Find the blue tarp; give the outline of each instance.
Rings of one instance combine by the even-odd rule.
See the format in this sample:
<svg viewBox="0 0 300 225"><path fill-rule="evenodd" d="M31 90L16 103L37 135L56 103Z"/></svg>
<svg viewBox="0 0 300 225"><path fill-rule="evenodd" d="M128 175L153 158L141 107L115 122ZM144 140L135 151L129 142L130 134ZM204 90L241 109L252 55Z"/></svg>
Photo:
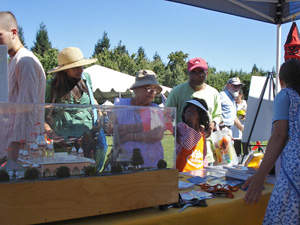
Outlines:
<svg viewBox="0 0 300 225"><path fill-rule="evenodd" d="M295 20L300 19L300 1L284 0L286 1L280 0L166 0L168 1L180 3L202 8L215 11L251 19L274 24L283 24Z"/></svg>

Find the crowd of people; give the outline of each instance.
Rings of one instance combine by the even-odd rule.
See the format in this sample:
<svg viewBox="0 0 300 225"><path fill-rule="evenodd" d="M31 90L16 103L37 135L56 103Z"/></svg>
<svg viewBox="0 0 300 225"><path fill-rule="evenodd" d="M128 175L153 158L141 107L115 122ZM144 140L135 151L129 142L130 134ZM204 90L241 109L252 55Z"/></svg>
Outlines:
<svg viewBox="0 0 300 225"><path fill-rule="evenodd" d="M242 143L241 139L244 128L244 121L246 116L247 104L243 97L242 89L244 85L237 76L230 78L220 93L214 88L206 84L208 66L204 59L197 57L189 60L187 65L188 81L173 88L166 100L165 107L176 107L177 112L176 167L180 171L188 171L202 168L206 166L215 164L213 132L225 128L231 130L235 149L238 157L248 153L247 143ZM274 101L274 114L272 135L268 143L265 156L257 173L248 179L244 185L248 190L245 196L245 203L250 204L259 200L266 176L274 165L276 160L280 155L282 168L269 203L264 222L266 224L275 224L283 221L293 225L299 223L300 181L299 171L300 117L300 62L296 60L288 60L281 66L279 77L282 90L276 97ZM82 52L78 48L68 47L58 53L58 66L47 73L53 73L53 78L46 83L46 78L42 65L34 55L22 45L18 35L18 26L15 16L9 12L0 12L0 45L7 45L10 58L8 67L9 87L9 101L17 103L57 103L81 105L93 105L97 104L92 91L92 84L89 74L83 72L83 66L93 63L98 59L84 59ZM131 107L109 114L106 131L114 135L114 152L115 158L120 153L124 156L132 154L132 149L139 148L144 159L143 164L146 168L156 166L158 160L164 158L164 153L161 141L164 135L165 128L163 114L154 108L159 106L153 103L154 97L162 92L162 87L158 84L155 73L150 70L141 70L136 73L135 83L129 88L133 91L133 97L128 99L115 98L114 106L134 106L138 108ZM72 138L77 140L74 144L83 148L85 156L90 156L94 154L99 170L103 166L106 154L107 144L100 119L102 115L100 111L82 109L60 112L50 107L45 112L44 124L40 125L50 138L54 140L57 147L64 148ZM17 117L12 119L3 139L10 150L10 156L13 160L17 160L17 155L21 145L20 140L28 138L29 133L16 131L22 122L36 119L30 114L25 118ZM1 151L2 158L7 152Z"/></svg>

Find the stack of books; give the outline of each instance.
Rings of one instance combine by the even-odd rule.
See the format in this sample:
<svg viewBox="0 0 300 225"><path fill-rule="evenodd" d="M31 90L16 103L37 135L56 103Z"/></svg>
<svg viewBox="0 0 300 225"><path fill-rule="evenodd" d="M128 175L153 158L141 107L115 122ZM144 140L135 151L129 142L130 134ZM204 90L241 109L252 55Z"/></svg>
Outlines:
<svg viewBox="0 0 300 225"><path fill-rule="evenodd" d="M191 176L199 176L203 178L207 176L212 176L222 178L220 177L225 177L226 170L224 170L222 166L216 166L214 167L206 167L202 169L191 171L185 172L181 172L179 173L184 175Z"/></svg>
<svg viewBox="0 0 300 225"><path fill-rule="evenodd" d="M238 166L223 166L223 168L227 170L226 174L226 178L232 178L242 180L246 180L256 172L257 170L256 168L252 168L244 166L236 165Z"/></svg>
<svg viewBox="0 0 300 225"><path fill-rule="evenodd" d="M216 177L212 176L208 175L210 176L201 177L197 176L190 178L187 179L187 180L196 185L200 185L205 183L210 185L213 186L218 184L222 185L237 186L243 183L244 182L239 180L233 179L235 180L230 179L226 179L226 180Z"/></svg>
<svg viewBox="0 0 300 225"><path fill-rule="evenodd" d="M236 166L223 166L223 168L227 170L226 175L226 179L236 179L245 181L251 176L259 169L255 167ZM269 174L266 178L266 182L268 183L275 184L277 179L275 175L271 175Z"/></svg>

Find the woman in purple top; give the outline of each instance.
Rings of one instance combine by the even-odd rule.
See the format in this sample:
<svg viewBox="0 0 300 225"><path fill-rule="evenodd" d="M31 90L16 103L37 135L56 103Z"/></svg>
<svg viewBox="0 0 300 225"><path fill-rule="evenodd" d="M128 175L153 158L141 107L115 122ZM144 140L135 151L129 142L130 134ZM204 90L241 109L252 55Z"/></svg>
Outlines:
<svg viewBox="0 0 300 225"><path fill-rule="evenodd" d="M140 149L144 164L140 165L143 167L157 167L157 163L159 160L164 158L163 148L161 143L164 133L163 113L158 109L152 107L159 107L152 102L155 96L162 92L162 88L157 84L156 75L153 71L147 70L139 70L136 75L136 81L131 87L134 93L134 97L129 99L116 98L114 102L114 106L137 106L135 107L118 107L115 112L110 117L110 121L108 127L108 132L112 133L113 129L114 139L113 161L128 164L131 162L133 149L137 148Z"/></svg>

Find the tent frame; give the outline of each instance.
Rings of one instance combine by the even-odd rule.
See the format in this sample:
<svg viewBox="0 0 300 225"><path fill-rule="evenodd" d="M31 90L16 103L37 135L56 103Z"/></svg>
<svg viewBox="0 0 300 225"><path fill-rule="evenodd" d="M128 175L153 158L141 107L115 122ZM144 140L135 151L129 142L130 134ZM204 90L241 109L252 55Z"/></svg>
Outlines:
<svg viewBox="0 0 300 225"><path fill-rule="evenodd" d="M201 8L218 12L226 13L232 15L269 23L278 25L277 26L276 57L276 88L275 92L278 93L279 85L279 70L281 62L280 58L281 54L281 24L293 21L300 19L300 0L214 0L216 1L208 0L167 0L167 1L179 3ZM224 5L224 8L220 8L215 4L218 3ZM264 10L269 8L273 10Z"/></svg>

